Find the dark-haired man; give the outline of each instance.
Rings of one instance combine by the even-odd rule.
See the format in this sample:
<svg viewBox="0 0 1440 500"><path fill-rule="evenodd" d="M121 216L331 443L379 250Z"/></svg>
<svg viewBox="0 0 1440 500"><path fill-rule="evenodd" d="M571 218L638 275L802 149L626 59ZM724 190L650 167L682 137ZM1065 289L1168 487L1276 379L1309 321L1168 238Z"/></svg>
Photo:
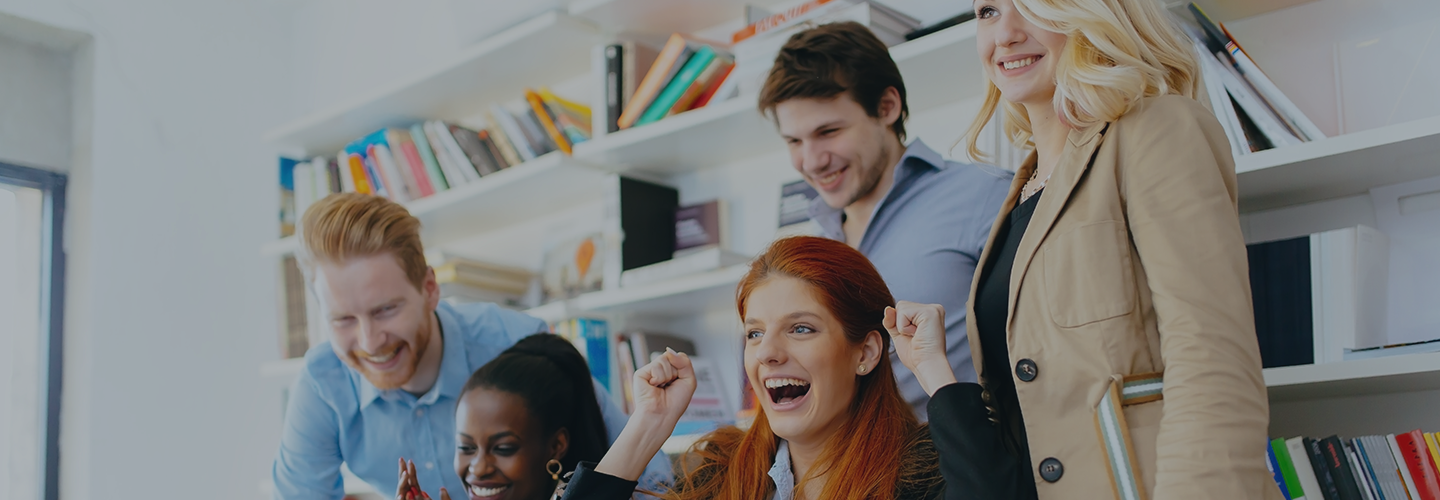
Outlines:
<svg viewBox="0 0 1440 500"><path fill-rule="evenodd" d="M846 22L823 25L795 34L783 46L758 98L761 112L773 118L790 151L793 166L819 194L810 207L811 217L818 222L826 237L841 240L865 254L880 271L896 300L942 304L947 312L947 356L958 377L975 381L965 326L965 306L978 261L1013 175L1000 169L948 161L917 139L905 147L905 121L908 115L903 78L885 45L860 23ZM915 378L892 354L892 362L902 394L923 421L928 397ZM945 276L951 279L934 281L933 276Z"/></svg>

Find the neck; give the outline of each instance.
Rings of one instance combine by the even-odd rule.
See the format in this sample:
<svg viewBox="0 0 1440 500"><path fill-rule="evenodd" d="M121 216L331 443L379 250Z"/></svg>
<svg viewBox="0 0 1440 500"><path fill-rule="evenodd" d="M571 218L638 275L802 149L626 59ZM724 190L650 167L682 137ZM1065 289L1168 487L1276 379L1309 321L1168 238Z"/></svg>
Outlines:
<svg viewBox="0 0 1440 500"><path fill-rule="evenodd" d="M1030 120L1033 141L1035 145L1038 177L1042 179L1047 178L1051 174L1063 151L1065 142L1071 128L1062 121L1055 111L1053 104L1048 100L1042 103L1024 105Z"/></svg>
<svg viewBox="0 0 1440 500"><path fill-rule="evenodd" d="M444 341L437 314L432 311L430 315L430 319L427 333L431 341L421 359L414 374L406 384L402 385L401 389L417 396L427 393L435 384L438 379L441 363L443 359Z"/></svg>
<svg viewBox="0 0 1440 500"><path fill-rule="evenodd" d="M792 468L797 484L804 482L803 490L796 492L796 498L806 498L811 499L818 498L826 482L826 474L822 474L811 477L807 476L821 457L831 436L827 435L811 440L788 440L789 450Z"/></svg>
<svg viewBox="0 0 1440 500"><path fill-rule="evenodd" d="M905 148L898 138L887 127L886 146L882 150L880 159L882 171L880 179L871 191L848 205L843 210L845 217L844 227L847 242L850 246L858 248L860 237L869 223L875 208L889 190L894 181L895 169L905 152Z"/></svg>

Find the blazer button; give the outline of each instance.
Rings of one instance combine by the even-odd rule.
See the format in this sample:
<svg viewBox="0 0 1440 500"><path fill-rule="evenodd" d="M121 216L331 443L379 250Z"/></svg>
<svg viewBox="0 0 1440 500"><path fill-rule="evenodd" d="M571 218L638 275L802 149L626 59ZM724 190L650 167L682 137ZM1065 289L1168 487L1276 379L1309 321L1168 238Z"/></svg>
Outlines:
<svg viewBox="0 0 1440 500"><path fill-rule="evenodd" d="M1026 358L1017 362L1015 369L1015 373L1018 379L1024 382L1031 382L1038 376L1038 366L1033 360Z"/></svg>
<svg viewBox="0 0 1440 500"><path fill-rule="evenodd" d="M1043 460L1039 466L1039 472L1043 480L1050 483L1055 483L1062 477L1064 472L1063 465L1058 459L1051 457Z"/></svg>

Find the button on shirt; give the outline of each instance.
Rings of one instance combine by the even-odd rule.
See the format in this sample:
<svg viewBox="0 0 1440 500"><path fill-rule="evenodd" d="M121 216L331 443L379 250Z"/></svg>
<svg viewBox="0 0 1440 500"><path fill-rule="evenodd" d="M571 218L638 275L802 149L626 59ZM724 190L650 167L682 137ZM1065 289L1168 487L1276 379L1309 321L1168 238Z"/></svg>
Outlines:
<svg viewBox="0 0 1440 500"><path fill-rule="evenodd" d="M998 168L948 161L918 139L911 143L895 168L893 184L875 209L858 247L879 271L896 300L942 305L946 312L946 340L947 356L959 382L977 381L966 334L966 303L977 264L993 223L1008 192L1013 174ZM901 393L922 421L926 420L926 404L929 398L914 376L892 351L891 358ZM844 241L843 210L829 207L817 196L810 204L810 214L828 238Z"/></svg>
<svg viewBox="0 0 1440 500"><path fill-rule="evenodd" d="M398 461L401 457L416 462L420 485L435 499L441 485L453 493L466 491L452 466L455 449L455 409L461 390L471 374L525 336L549 330L544 321L490 304L453 305L442 301L436 309L443 337L443 355L436 385L419 397L402 390L380 390L338 358L327 342L308 350L302 373L290 392L283 434L272 472L275 499L341 499L343 495L340 467L343 461L354 474L381 492L395 491L398 479ZM611 443L615 441L628 419L615 405L599 383L594 384ZM644 487L670 481L671 470L662 453L652 459L640 484Z"/></svg>

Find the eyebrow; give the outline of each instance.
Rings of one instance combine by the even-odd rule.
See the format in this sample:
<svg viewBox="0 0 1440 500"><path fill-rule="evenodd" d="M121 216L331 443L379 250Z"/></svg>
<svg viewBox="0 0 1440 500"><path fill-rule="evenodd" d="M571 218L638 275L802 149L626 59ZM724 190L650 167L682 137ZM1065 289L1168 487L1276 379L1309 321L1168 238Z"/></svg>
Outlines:
<svg viewBox="0 0 1440 500"><path fill-rule="evenodd" d="M844 124L844 120L843 119L838 119L818 125L810 130L810 134L818 131L829 128L834 128ZM781 133L782 138L789 140L790 139L795 139L796 137Z"/></svg>
<svg viewBox="0 0 1440 500"><path fill-rule="evenodd" d="M373 307L368 310L368 314L375 314L379 312L383 309L387 307L396 305L405 301L404 297L397 297L399 298L394 298L377 306Z"/></svg>
<svg viewBox="0 0 1440 500"><path fill-rule="evenodd" d="M512 431L503 431L489 436L488 441L492 442L504 437L514 437L519 438L518 434Z"/></svg>
<svg viewBox="0 0 1440 500"><path fill-rule="evenodd" d="M786 320L793 320L806 317L811 317L817 319L821 319L820 315L806 311L797 311L783 317ZM750 318L746 320L745 324L748 325L759 323L763 324L763 321L757 318Z"/></svg>

